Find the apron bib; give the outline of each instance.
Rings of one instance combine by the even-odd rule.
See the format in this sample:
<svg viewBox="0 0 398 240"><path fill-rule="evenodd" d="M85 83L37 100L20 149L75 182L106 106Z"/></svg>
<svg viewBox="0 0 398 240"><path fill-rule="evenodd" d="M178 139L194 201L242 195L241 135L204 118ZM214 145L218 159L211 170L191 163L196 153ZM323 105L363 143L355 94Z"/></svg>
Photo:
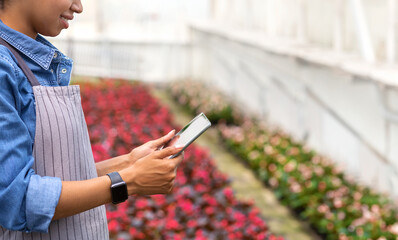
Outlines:
<svg viewBox="0 0 398 240"><path fill-rule="evenodd" d="M84 115L81 104L80 89L77 85L72 86L50 87L41 86L31 71L15 49L0 39L0 44L5 45L14 55L17 59L19 65L27 77L32 86L36 103L36 124L35 139L33 151L35 159L33 167L37 175L44 176L60 177L62 181L76 181L85 180L98 177L97 174ZM106 216L105 206L103 205L96 208L68 217L51 222L48 233L27 233L19 231L11 231L4 228L0 227L0 240L18 240L22 239L30 240L63 239L67 240L74 239L79 240L83 239L92 240L105 240L109 239L109 235Z"/></svg>

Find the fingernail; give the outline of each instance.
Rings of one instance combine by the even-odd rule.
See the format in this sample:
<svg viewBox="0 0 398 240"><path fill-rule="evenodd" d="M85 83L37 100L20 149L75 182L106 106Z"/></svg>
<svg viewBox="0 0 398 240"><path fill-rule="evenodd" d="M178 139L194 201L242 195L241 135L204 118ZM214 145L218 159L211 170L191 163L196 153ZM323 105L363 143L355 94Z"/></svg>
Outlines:
<svg viewBox="0 0 398 240"><path fill-rule="evenodd" d="M175 132L175 129L174 129L170 131L167 135L171 134L171 133Z"/></svg>
<svg viewBox="0 0 398 240"><path fill-rule="evenodd" d="M174 147L179 148L183 148L185 146L183 145L177 145Z"/></svg>

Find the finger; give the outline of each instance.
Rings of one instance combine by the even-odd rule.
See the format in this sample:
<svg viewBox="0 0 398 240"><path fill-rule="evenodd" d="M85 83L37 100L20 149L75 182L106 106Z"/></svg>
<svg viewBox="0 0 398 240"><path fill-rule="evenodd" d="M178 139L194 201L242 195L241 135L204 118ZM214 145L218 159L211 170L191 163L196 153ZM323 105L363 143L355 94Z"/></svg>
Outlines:
<svg viewBox="0 0 398 240"><path fill-rule="evenodd" d="M155 152L153 153L156 158L162 159L168 157L177 153L182 150L182 147L178 148L173 146L171 146Z"/></svg>
<svg viewBox="0 0 398 240"><path fill-rule="evenodd" d="M173 138L175 134L175 130L170 131L167 135L166 135L160 138L153 140L152 143L155 147L160 147L167 143L167 142Z"/></svg>
<svg viewBox="0 0 398 240"><path fill-rule="evenodd" d="M177 167L181 162L184 158L184 152L181 152L181 154L178 154L180 155L174 158L170 159L171 160L175 162L175 166Z"/></svg>
<svg viewBox="0 0 398 240"><path fill-rule="evenodd" d="M174 172L174 174L176 174L178 166L181 162L183 159L183 151L182 153L177 156L178 157L171 158L167 158L167 163L170 170Z"/></svg>

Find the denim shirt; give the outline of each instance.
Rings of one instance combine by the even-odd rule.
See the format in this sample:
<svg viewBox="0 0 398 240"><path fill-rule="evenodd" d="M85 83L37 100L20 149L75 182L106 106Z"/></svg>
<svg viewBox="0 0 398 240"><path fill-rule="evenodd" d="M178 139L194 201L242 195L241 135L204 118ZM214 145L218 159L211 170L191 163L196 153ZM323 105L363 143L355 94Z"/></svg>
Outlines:
<svg viewBox="0 0 398 240"><path fill-rule="evenodd" d="M60 196L62 186L60 178L36 175L32 167L34 162L33 151L36 124L35 101L32 88L25 75L18 66L14 57L6 47L0 45L0 169L0 226L11 230L26 231L47 232ZM64 55L39 34L35 40L10 28L0 21L0 37L17 49L42 86L64 86L69 84L72 70L72 60Z"/></svg>

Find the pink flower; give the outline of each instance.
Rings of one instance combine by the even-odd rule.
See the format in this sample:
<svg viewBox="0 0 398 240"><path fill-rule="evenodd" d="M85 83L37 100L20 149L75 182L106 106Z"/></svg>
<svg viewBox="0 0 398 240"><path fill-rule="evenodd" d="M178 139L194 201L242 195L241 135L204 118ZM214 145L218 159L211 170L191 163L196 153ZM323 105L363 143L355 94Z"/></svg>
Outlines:
<svg viewBox="0 0 398 240"><path fill-rule="evenodd" d="M177 230L181 228L180 224L174 219L169 219L171 218L167 219L165 227L168 230Z"/></svg>
<svg viewBox="0 0 398 240"><path fill-rule="evenodd" d="M233 215L234 219L238 222L245 222L246 220L247 219L245 215L240 212L236 211Z"/></svg>
<svg viewBox="0 0 398 240"><path fill-rule="evenodd" d="M318 186L318 190L321 192L325 191L325 190L327 186L325 182L321 181L322 182L319 182Z"/></svg>
<svg viewBox="0 0 398 240"><path fill-rule="evenodd" d="M118 222L115 220L110 220L108 223L108 228L110 233L115 233L119 231L120 230L120 226Z"/></svg>
<svg viewBox="0 0 398 240"><path fill-rule="evenodd" d="M205 209L205 213L208 215L213 215L215 213L215 209L212 207L206 207Z"/></svg>
<svg viewBox="0 0 398 240"><path fill-rule="evenodd" d="M203 199L211 206L217 206L219 204L216 199L216 198L213 197L207 194L203 196ZM225 192L224 193L225 195Z"/></svg>
<svg viewBox="0 0 398 240"><path fill-rule="evenodd" d="M331 210L330 209L326 204L325 204L323 204L319 206L317 210L319 210L317 211L321 213L325 213Z"/></svg>
<svg viewBox="0 0 398 240"><path fill-rule="evenodd" d="M197 225L197 221L195 220L190 220L187 222L187 226L190 228L195 228Z"/></svg>
<svg viewBox="0 0 398 240"><path fill-rule="evenodd" d="M336 198L335 200L334 198L333 204L335 208L339 208L343 207L344 203L343 202L340 198Z"/></svg>
<svg viewBox="0 0 398 240"><path fill-rule="evenodd" d="M388 227L389 232L393 233L394 234L398 235L398 223L396 223Z"/></svg>
<svg viewBox="0 0 398 240"><path fill-rule="evenodd" d="M152 199L156 202L157 205L162 206L166 204L166 199L164 195L152 195Z"/></svg>
<svg viewBox="0 0 398 240"><path fill-rule="evenodd" d="M196 192L201 193L205 192L207 190L206 186L205 186L201 184L196 184L194 188Z"/></svg>
<svg viewBox="0 0 398 240"><path fill-rule="evenodd" d="M137 209L143 209L147 207L148 206L148 202L147 199L142 198L138 198L135 202L135 204L134 204Z"/></svg>
<svg viewBox="0 0 398 240"><path fill-rule="evenodd" d="M137 231L135 228L130 228L129 230L130 236L134 237L138 232Z"/></svg>
<svg viewBox="0 0 398 240"><path fill-rule="evenodd" d="M217 223L217 225L218 227L223 229L227 227L229 223L227 223L229 222L225 219L222 220Z"/></svg>
<svg viewBox="0 0 398 240"><path fill-rule="evenodd" d="M194 208L194 207L191 201L189 200L185 200L185 199L180 201L179 200L178 205L182 210L188 214L191 214L193 212Z"/></svg>
<svg viewBox="0 0 398 240"><path fill-rule="evenodd" d="M228 187L223 190L224 194L225 195L227 199L232 199L233 197L233 192L231 188Z"/></svg>

